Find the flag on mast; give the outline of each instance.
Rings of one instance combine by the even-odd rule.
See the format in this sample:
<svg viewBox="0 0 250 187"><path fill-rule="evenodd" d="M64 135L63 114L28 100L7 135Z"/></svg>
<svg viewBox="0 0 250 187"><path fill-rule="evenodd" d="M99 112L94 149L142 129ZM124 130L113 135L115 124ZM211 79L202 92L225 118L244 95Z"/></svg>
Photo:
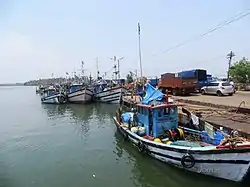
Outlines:
<svg viewBox="0 0 250 187"><path fill-rule="evenodd" d="M138 23L138 33L140 36L140 23Z"/></svg>

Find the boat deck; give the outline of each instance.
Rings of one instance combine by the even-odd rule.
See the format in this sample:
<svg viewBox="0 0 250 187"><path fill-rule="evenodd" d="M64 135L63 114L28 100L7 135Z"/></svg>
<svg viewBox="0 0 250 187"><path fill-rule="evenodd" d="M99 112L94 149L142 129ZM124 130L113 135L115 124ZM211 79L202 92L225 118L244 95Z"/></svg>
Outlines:
<svg viewBox="0 0 250 187"><path fill-rule="evenodd" d="M239 131L245 135L246 136L250 138L250 114L243 114L230 111L223 108L219 108L204 106L185 103L184 109L185 108L194 113L200 113L202 117L202 119L218 127L222 126L223 127L227 129L235 129ZM131 96L125 96L123 99L123 104L130 107L137 103L139 103L139 96L133 96L133 99L131 99Z"/></svg>

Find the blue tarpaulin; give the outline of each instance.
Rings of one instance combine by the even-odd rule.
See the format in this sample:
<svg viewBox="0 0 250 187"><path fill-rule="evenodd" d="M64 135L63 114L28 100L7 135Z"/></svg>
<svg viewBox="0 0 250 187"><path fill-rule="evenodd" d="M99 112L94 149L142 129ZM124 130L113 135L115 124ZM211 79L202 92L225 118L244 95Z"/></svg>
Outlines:
<svg viewBox="0 0 250 187"><path fill-rule="evenodd" d="M153 87L152 85L148 84L146 86L146 94L141 103L144 104L149 104L150 102L154 100L157 101L161 101L163 99L164 95L163 93Z"/></svg>
<svg viewBox="0 0 250 187"><path fill-rule="evenodd" d="M131 112L126 112L121 115L122 121L123 122L128 123L129 119L131 119L131 116L134 114Z"/></svg>

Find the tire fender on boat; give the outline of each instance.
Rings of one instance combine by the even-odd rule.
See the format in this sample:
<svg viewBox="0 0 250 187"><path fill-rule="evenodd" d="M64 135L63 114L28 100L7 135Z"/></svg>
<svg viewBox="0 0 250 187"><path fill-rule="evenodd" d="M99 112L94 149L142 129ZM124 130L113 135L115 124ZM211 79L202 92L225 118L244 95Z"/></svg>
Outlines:
<svg viewBox="0 0 250 187"><path fill-rule="evenodd" d="M127 133L125 132L123 135L125 141L128 141L129 138Z"/></svg>
<svg viewBox="0 0 250 187"><path fill-rule="evenodd" d="M193 156L189 154L184 155L181 159L181 163L183 167L188 169L192 168L195 164L195 160Z"/></svg>
<svg viewBox="0 0 250 187"><path fill-rule="evenodd" d="M60 96L57 97L59 103L62 103L62 97Z"/></svg>
<svg viewBox="0 0 250 187"><path fill-rule="evenodd" d="M147 152L146 146L145 146L143 142L139 141L137 145L139 152L144 153L142 152Z"/></svg>

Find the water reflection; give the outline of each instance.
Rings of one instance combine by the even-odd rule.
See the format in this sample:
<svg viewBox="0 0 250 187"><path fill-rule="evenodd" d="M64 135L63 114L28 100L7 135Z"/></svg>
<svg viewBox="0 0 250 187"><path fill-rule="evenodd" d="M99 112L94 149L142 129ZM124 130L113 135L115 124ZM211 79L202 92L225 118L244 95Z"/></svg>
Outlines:
<svg viewBox="0 0 250 187"><path fill-rule="evenodd" d="M55 118L65 116L65 114L67 107L66 105L61 105L45 104L40 105L42 106L42 107L46 112L49 118L50 118L57 117Z"/></svg>
<svg viewBox="0 0 250 187"><path fill-rule="evenodd" d="M114 118L112 117L116 114L115 113L119 106L118 104L110 104L100 103L96 103L95 106L96 113L99 115L97 115L98 119L102 119L103 117L107 116L111 118Z"/></svg>
<svg viewBox="0 0 250 187"><path fill-rule="evenodd" d="M206 187L210 187L212 183L214 187L224 187L222 186L231 187L241 187L246 186L247 180L242 183L235 183L233 182L206 176L204 176L183 170L155 160L150 157L146 155L139 154L135 147L134 147L129 143L124 141L120 133L117 130L115 133L116 144L116 148L115 152L117 156L117 160L124 159L128 159L130 163L132 162L134 166L131 172L133 173L134 177L135 183L139 183L143 186L148 186L161 187L166 186L171 187L186 186L199 187L201 186Z"/></svg>
<svg viewBox="0 0 250 187"><path fill-rule="evenodd" d="M79 104L71 104L67 105L67 110L69 114L70 118L70 123L75 125L75 130L79 136L80 135L82 139L83 138L88 135L88 133L90 129L91 120L93 117L94 105L90 104L81 105Z"/></svg>
<svg viewBox="0 0 250 187"><path fill-rule="evenodd" d="M119 106L120 105L112 104L96 103L95 106L95 113L94 111L97 127L98 128L105 128L106 126L106 125L110 124L110 121L114 122L113 121L113 119L112 119L115 114L115 112Z"/></svg>

